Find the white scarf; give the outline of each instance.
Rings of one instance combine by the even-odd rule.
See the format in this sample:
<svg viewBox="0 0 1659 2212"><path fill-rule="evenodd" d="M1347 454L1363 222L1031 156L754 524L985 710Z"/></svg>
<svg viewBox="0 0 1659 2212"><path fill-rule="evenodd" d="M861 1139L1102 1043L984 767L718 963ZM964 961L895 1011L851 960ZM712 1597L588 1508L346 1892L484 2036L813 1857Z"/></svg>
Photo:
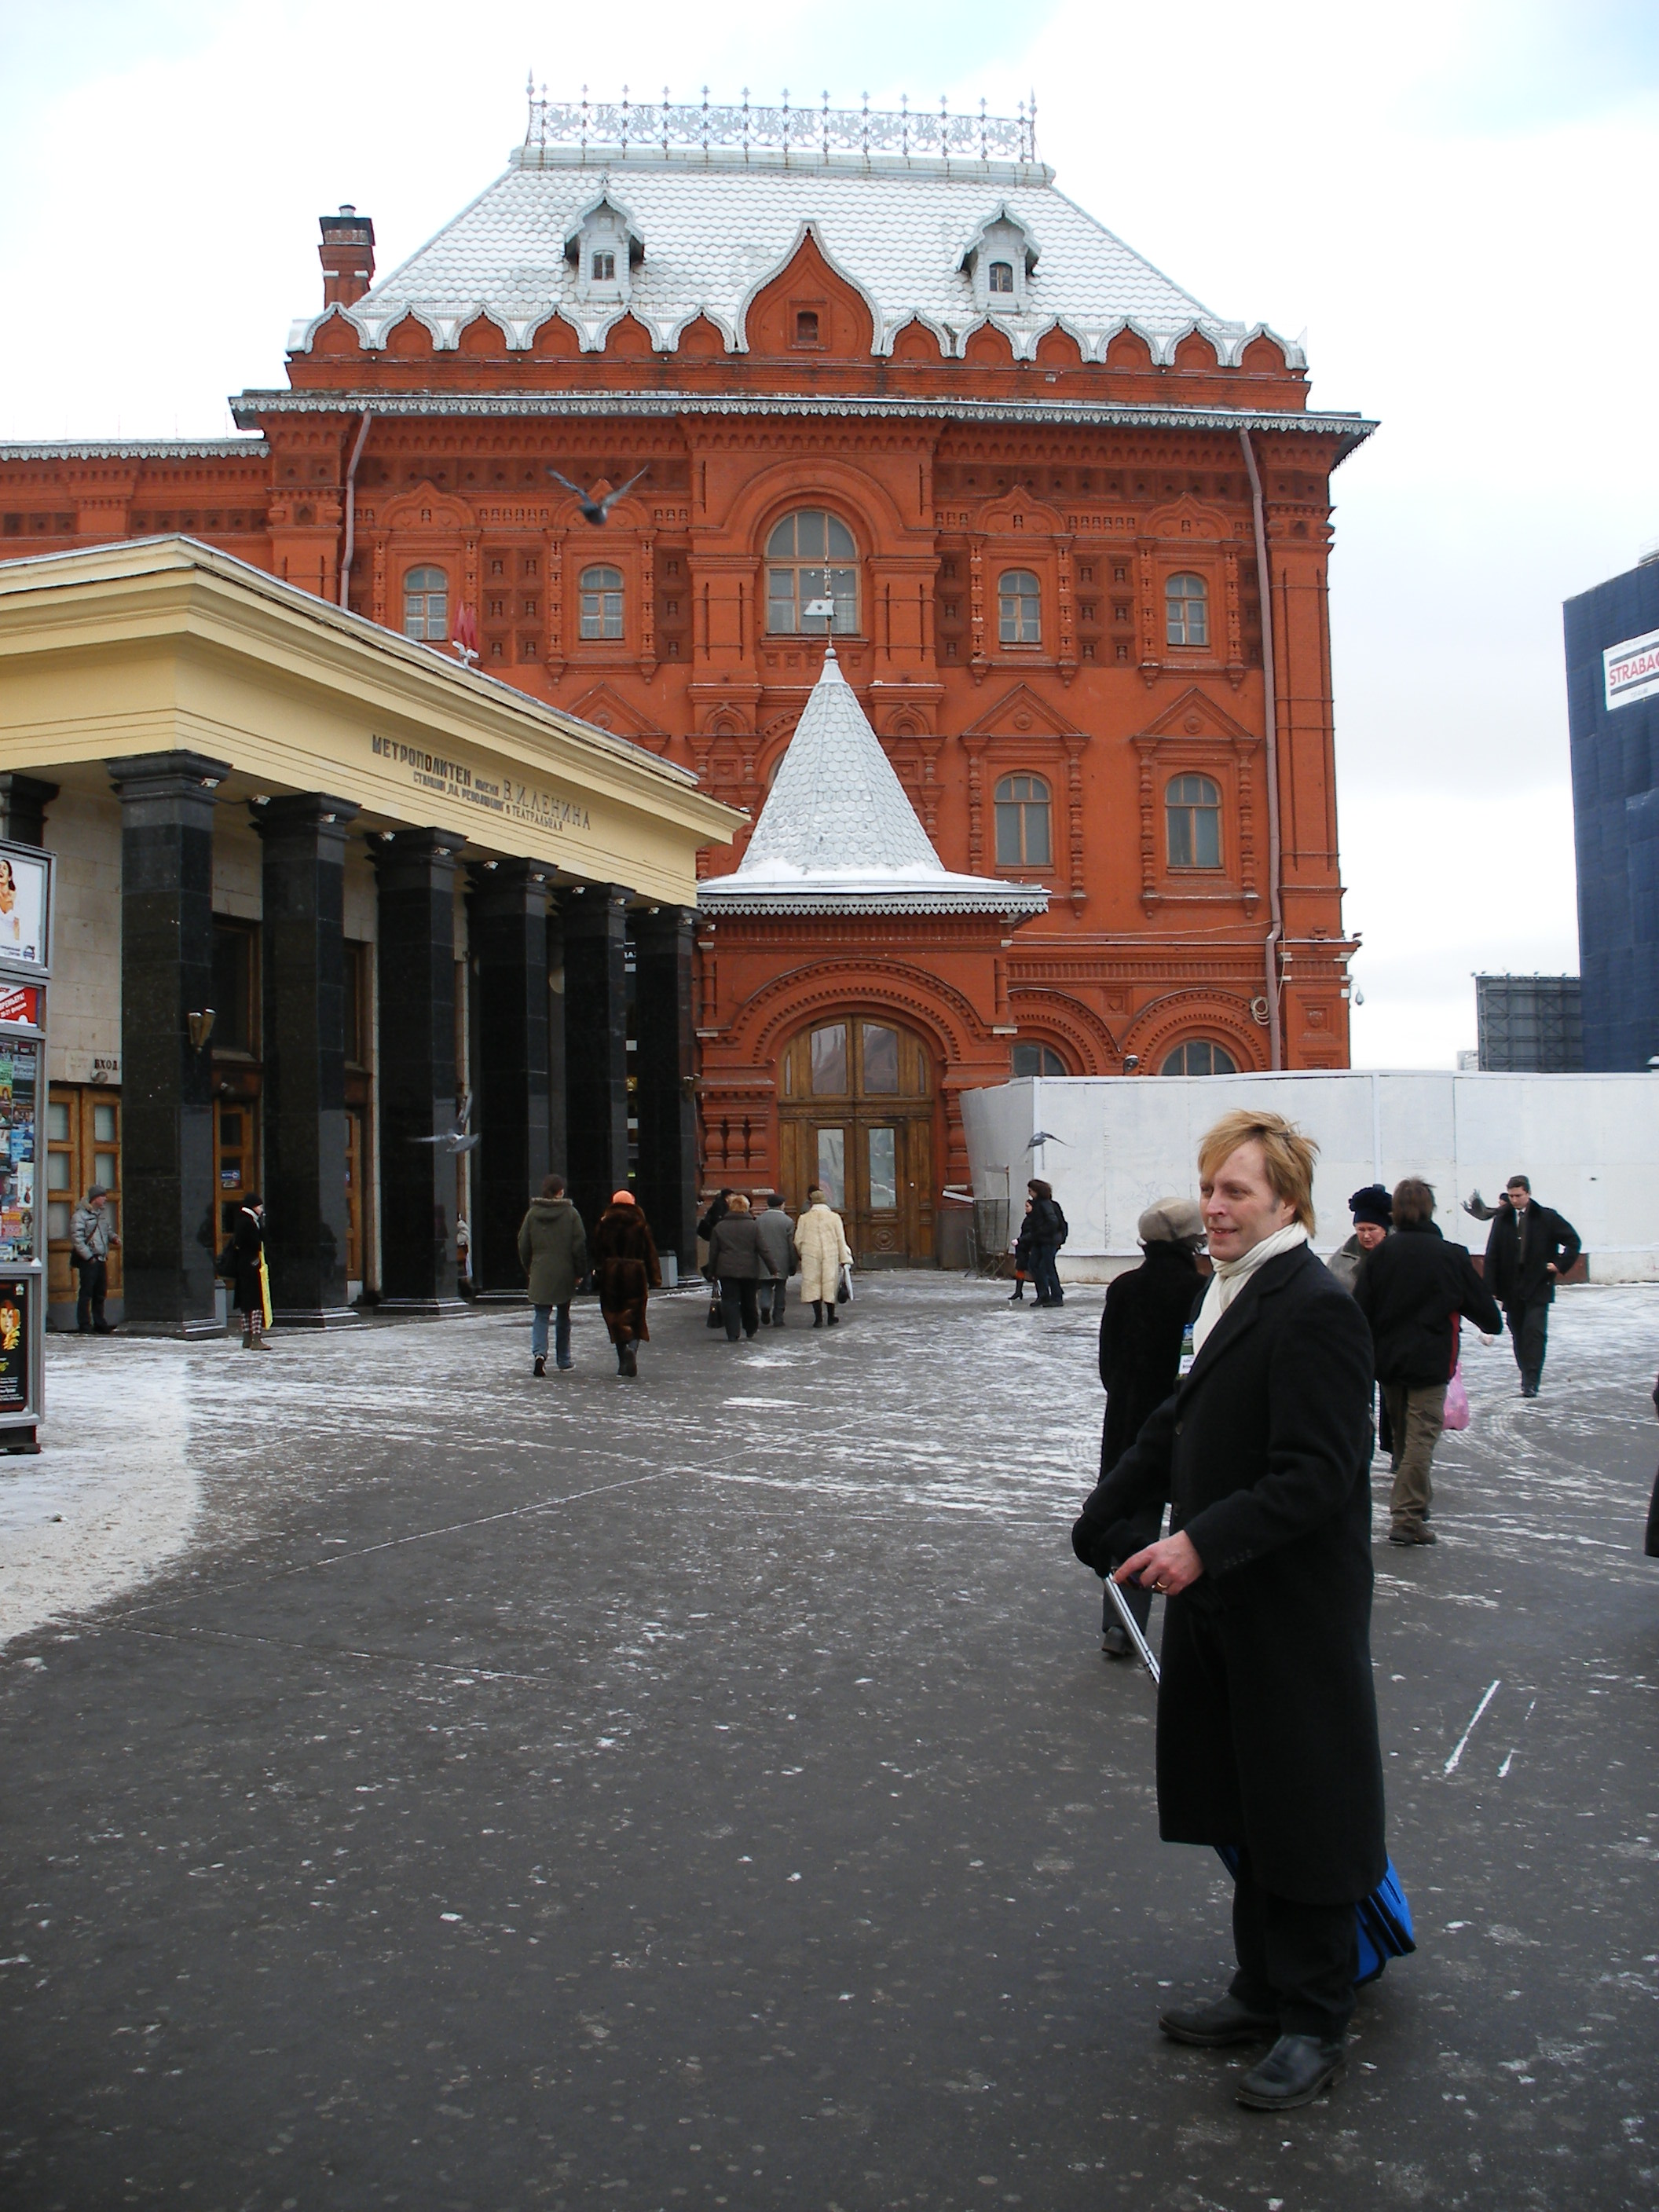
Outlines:
<svg viewBox="0 0 1659 2212"><path fill-rule="evenodd" d="M1255 1269L1273 1258L1308 1242L1308 1231L1298 1222L1294 1222L1261 1240L1235 1261L1216 1262L1198 1317L1194 1325L1194 1351L1200 1350L1206 1338Z"/></svg>

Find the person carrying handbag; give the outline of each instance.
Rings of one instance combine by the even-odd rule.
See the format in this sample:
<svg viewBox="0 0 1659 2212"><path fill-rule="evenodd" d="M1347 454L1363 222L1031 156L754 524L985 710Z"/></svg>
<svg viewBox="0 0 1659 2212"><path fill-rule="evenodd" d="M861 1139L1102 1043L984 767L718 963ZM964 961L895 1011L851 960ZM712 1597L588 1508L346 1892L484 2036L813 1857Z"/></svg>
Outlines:
<svg viewBox="0 0 1659 2212"><path fill-rule="evenodd" d="M264 1208L258 1194L250 1194L240 1212L225 1258L233 1285L233 1304L243 1316L243 1349L269 1350L264 1334L270 1321L268 1275L264 1260Z"/></svg>
<svg viewBox="0 0 1659 2212"><path fill-rule="evenodd" d="M1483 1331L1496 1334L1502 1327L1501 1311L1463 1247L1445 1241L1434 1223L1435 1194L1427 1183L1414 1176L1400 1182L1391 1196L1393 1233L1362 1257L1352 1293L1372 1332L1376 1376L1382 1389L1393 1464L1389 1541L1402 1547L1432 1545L1437 1538L1428 1524L1433 1492L1430 1470L1435 1447L1443 1428L1449 1387L1458 1365L1459 1319L1465 1316Z"/></svg>
<svg viewBox="0 0 1659 2212"><path fill-rule="evenodd" d="M831 1209L822 1189L816 1187L808 1193L808 1206L795 1226L794 1243L801 1261L801 1297L813 1306L813 1328L829 1325L838 1323L836 1307L842 1268L852 1267L852 1255L839 1215Z"/></svg>

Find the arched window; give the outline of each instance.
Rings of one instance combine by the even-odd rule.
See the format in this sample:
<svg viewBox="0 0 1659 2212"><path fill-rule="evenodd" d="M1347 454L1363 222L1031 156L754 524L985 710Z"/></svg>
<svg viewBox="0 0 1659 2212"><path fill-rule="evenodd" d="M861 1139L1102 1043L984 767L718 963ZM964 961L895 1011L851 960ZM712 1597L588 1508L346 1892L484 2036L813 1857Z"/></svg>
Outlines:
<svg viewBox="0 0 1659 2212"><path fill-rule="evenodd" d="M1164 1075L1188 1075L1202 1076L1237 1073L1237 1061L1224 1047L1211 1040L1200 1038L1188 1040L1176 1047L1165 1058L1159 1073Z"/></svg>
<svg viewBox="0 0 1659 2212"><path fill-rule="evenodd" d="M1221 866L1220 795L1218 785L1206 776L1188 773L1172 778L1166 787L1166 820L1168 860L1170 867L1218 869Z"/></svg>
<svg viewBox="0 0 1659 2212"><path fill-rule="evenodd" d="M1002 645L1037 645L1041 641L1041 592L1037 577L1025 570L1011 570L1001 574L999 583L1000 637Z"/></svg>
<svg viewBox="0 0 1659 2212"><path fill-rule="evenodd" d="M767 542L768 631L774 634L857 634L859 629L856 549L851 532L838 518L820 509L805 509L787 515L774 528Z"/></svg>
<svg viewBox="0 0 1659 2212"><path fill-rule="evenodd" d="M1002 778L994 788L996 859L998 866L1048 866L1052 855L1049 787L1041 778L1020 774Z"/></svg>
<svg viewBox="0 0 1659 2212"><path fill-rule="evenodd" d="M817 347L820 342L819 316L817 311L811 309L797 309L795 315L795 345L807 347Z"/></svg>
<svg viewBox="0 0 1659 2212"><path fill-rule="evenodd" d="M1061 1056L1051 1048L1042 1043L1016 1043L1012 1048L1012 1073L1014 1077L1065 1076L1070 1072Z"/></svg>
<svg viewBox="0 0 1659 2212"><path fill-rule="evenodd" d="M592 566L582 571L580 579L580 635L584 639L621 639L623 635L623 589L621 572L610 566Z"/></svg>
<svg viewBox="0 0 1659 2212"><path fill-rule="evenodd" d="M1170 647L1203 647L1208 644L1207 586L1202 577L1193 574L1172 574L1166 586L1166 639Z"/></svg>
<svg viewBox="0 0 1659 2212"><path fill-rule="evenodd" d="M988 290L994 295L1012 295L1014 289L1014 274L1012 264L1005 260L994 260L989 264L988 274Z"/></svg>
<svg viewBox="0 0 1659 2212"><path fill-rule="evenodd" d="M434 567L420 567L407 572L404 580L404 635L411 638L442 641L447 637L447 580L444 570Z"/></svg>

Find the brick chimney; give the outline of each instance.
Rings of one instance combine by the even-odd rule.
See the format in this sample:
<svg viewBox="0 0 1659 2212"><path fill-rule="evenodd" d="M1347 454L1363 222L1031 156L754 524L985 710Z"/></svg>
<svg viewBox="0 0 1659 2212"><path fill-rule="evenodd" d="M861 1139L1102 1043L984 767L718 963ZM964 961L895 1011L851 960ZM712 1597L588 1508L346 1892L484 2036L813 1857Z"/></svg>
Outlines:
<svg viewBox="0 0 1659 2212"><path fill-rule="evenodd" d="M351 306L369 290L374 270L374 229L371 219L359 216L352 205L342 205L337 216L319 218L322 237L319 255L325 274L325 306Z"/></svg>

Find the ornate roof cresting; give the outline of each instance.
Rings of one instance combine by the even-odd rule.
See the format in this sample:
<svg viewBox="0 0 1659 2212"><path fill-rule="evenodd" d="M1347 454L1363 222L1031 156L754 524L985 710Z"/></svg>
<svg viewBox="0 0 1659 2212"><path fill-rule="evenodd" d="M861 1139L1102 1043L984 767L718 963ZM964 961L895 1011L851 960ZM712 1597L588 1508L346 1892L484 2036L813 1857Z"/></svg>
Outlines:
<svg viewBox="0 0 1659 2212"><path fill-rule="evenodd" d="M701 104L672 102L665 86L660 101L631 101L625 85L620 101L590 101L584 86L580 101L549 100L544 84L538 95L532 78L526 86L529 110L525 148L574 148L583 153L615 148L625 156L776 153L797 161L848 155L868 161L889 158L1036 164L1036 96L1018 103L1015 117L989 115L982 99L978 114L952 114L942 98L938 112L911 108L905 95L897 111L871 110L867 92L860 108L831 108L827 90L817 103L792 106L787 87L778 105L751 105L746 87L738 105L711 103L705 85Z"/></svg>

